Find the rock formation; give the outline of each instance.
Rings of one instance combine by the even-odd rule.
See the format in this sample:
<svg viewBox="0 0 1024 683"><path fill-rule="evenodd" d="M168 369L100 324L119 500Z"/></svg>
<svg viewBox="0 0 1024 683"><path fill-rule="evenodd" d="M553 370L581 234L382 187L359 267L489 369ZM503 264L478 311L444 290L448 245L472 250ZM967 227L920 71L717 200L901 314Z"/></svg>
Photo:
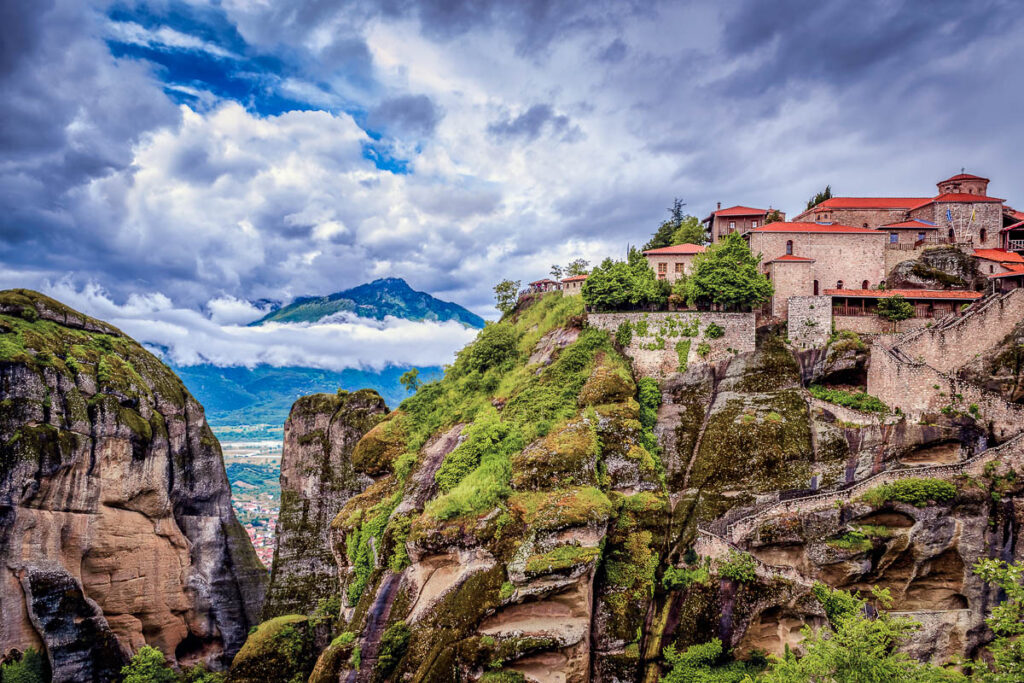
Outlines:
<svg viewBox="0 0 1024 683"><path fill-rule="evenodd" d="M281 486L281 501L271 579L263 609L262 619L291 614L313 612L320 600L338 595L337 569L330 546L330 524L347 500L362 491L373 480L353 470L352 452L358 442L387 412L387 406L376 392L363 390L352 393L318 394L300 398L294 405L285 426L280 478Z"/></svg>
<svg viewBox="0 0 1024 683"><path fill-rule="evenodd" d="M122 332L33 291L0 291L0 613L0 652L32 646L47 653L56 681L105 681L144 643L159 647L171 661L185 666L203 660L215 668L228 664L256 620L268 577L233 512L219 445L204 418L203 410L166 366Z"/></svg>
<svg viewBox="0 0 1024 683"><path fill-rule="evenodd" d="M905 261L896 265L888 275L887 286L891 289L907 288L911 289L984 288L985 284L984 279L979 273L977 259L964 253L954 246L926 248L917 259Z"/></svg>

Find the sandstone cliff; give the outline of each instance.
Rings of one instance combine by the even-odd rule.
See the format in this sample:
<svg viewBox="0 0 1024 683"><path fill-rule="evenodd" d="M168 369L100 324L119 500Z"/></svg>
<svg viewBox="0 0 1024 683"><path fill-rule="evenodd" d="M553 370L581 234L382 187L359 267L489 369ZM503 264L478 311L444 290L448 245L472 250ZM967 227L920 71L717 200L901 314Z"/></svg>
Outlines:
<svg viewBox="0 0 1024 683"><path fill-rule="evenodd" d="M285 424L280 480L281 484L281 502L271 580L263 610L263 619L289 614L313 612L320 600L338 595L337 569L330 545L330 523L348 500L373 482L370 478L355 471L351 459L356 443L387 413L387 406L376 392L363 390L352 393L318 394L300 398L294 405Z"/></svg>
<svg viewBox="0 0 1024 683"><path fill-rule="evenodd" d="M227 665L256 621L267 578L242 527L234 517L219 445L204 418L203 409L165 365L114 327L80 314L34 291L0 291L0 614L0 651L31 646L47 652L56 681L110 680L129 654L147 643L160 648L173 663L188 664L204 660L214 667Z"/></svg>

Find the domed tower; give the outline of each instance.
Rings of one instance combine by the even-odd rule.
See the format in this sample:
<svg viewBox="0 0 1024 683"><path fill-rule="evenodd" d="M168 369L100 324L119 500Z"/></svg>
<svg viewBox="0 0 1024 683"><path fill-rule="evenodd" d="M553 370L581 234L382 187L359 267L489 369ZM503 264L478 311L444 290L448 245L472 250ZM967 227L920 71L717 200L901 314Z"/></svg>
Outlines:
<svg viewBox="0 0 1024 683"><path fill-rule="evenodd" d="M954 193L960 193L986 196L989 179L961 172L961 173L937 183L939 194Z"/></svg>

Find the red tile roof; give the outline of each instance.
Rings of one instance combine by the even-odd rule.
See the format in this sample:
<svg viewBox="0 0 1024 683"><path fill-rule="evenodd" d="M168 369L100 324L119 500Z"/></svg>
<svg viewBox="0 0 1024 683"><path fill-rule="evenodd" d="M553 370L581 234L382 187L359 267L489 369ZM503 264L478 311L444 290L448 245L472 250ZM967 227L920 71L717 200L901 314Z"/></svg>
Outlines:
<svg viewBox="0 0 1024 683"><path fill-rule="evenodd" d="M975 249L973 253L975 257L1000 263L1019 263L1024 264L1024 257L1016 253L1001 249Z"/></svg>
<svg viewBox="0 0 1024 683"><path fill-rule="evenodd" d="M707 247L688 243L675 245L643 251L644 255L691 255L704 252Z"/></svg>
<svg viewBox="0 0 1024 683"><path fill-rule="evenodd" d="M1024 228L1024 219L1023 221L1008 226L1002 229L1000 232L1007 232L1012 230Z"/></svg>
<svg viewBox="0 0 1024 683"><path fill-rule="evenodd" d="M1001 203L1006 200L982 195L978 195L967 193L945 193L939 195L924 203L925 205L929 203L949 202L954 203Z"/></svg>
<svg viewBox="0 0 1024 683"><path fill-rule="evenodd" d="M768 210L737 205L729 208L717 210L711 213L712 216L743 216L764 215L768 213Z"/></svg>
<svg viewBox="0 0 1024 683"><path fill-rule="evenodd" d="M980 180L985 182L989 182L989 179L974 175L966 173L961 173L939 182L944 183L952 181L973 180Z"/></svg>
<svg viewBox="0 0 1024 683"><path fill-rule="evenodd" d="M1011 270L1001 273L990 274L987 277L991 279L1020 276L1024 276L1024 264L1012 263L1002 264Z"/></svg>
<svg viewBox="0 0 1024 683"><path fill-rule="evenodd" d="M586 280L589 276L585 274L581 275L572 276L562 279L562 283L570 282Z"/></svg>
<svg viewBox="0 0 1024 683"><path fill-rule="evenodd" d="M1018 211L1010 207L1003 207L1015 220L1020 221L1024 221L1024 212Z"/></svg>
<svg viewBox="0 0 1024 683"><path fill-rule="evenodd" d="M908 209L923 202L927 202L929 198L919 197L915 198L899 197L833 197L808 210L823 209Z"/></svg>
<svg viewBox="0 0 1024 683"><path fill-rule="evenodd" d="M931 290L899 289L885 290L856 289L824 289L825 295L868 298L883 298L896 295L900 295L908 299L963 299L974 300L982 297L982 293L969 291Z"/></svg>
<svg viewBox="0 0 1024 683"><path fill-rule="evenodd" d="M785 232L808 233L861 233L881 235L886 234L877 230L831 223L797 222L780 222L768 224L754 229L751 232Z"/></svg>
<svg viewBox="0 0 1024 683"><path fill-rule="evenodd" d="M771 262L814 262L815 259L805 257L801 257L790 254L786 254L778 257L772 260Z"/></svg>
<svg viewBox="0 0 1024 683"><path fill-rule="evenodd" d="M559 284L555 281L550 279L543 279L529 283L529 286L534 286L544 284Z"/></svg>
<svg viewBox="0 0 1024 683"><path fill-rule="evenodd" d="M916 219L885 225L880 228L905 229L918 229L933 230L938 229L938 226L933 223Z"/></svg>

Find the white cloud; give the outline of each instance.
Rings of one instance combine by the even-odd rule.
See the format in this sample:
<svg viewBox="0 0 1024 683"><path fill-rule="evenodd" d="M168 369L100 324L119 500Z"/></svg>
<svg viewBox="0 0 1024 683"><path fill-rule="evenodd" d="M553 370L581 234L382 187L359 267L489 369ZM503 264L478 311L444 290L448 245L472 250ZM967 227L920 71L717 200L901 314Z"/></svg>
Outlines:
<svg viewBox="0 0 1024 683"><path fill-rule="evenodd" d="M108 37L114 41L157 49L194 50L202 51L221 58L237 58L237 56L215 44L165 26L161 26L155 29L149 29L134 22L110 21L106 27Z"/></svg>
<svg viewBox="0 0 1024 683"><path fill-rule="evenodd" d="M300 366L336 370L351 368L380 369L389 365L438 365L451 362L456 351L472 340L477 332L457 323L417 322L389 317L381 322L348 314L333 316L325 322L313 324L287 324L273 323L251 327L244 325L262 312L249 303L225 297L212 300L206 305L211 315L174 305L169 298L159 293L136 294L119 305L99 285L92 283L80 288L66 280L43 287L46 293L85 313L105 320L178 365L184 366L206 363L222 366Z"/></svg>

